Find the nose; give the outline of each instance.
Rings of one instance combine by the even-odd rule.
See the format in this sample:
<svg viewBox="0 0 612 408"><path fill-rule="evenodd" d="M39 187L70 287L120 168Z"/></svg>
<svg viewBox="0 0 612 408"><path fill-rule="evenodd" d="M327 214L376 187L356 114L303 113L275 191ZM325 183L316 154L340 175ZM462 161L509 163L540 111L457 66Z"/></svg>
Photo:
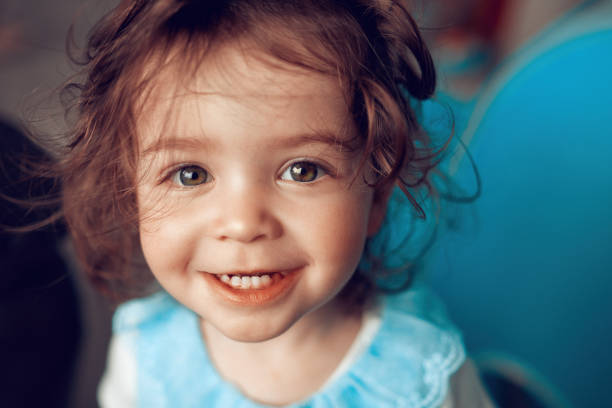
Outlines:
<svg viewBox="0 0 612 408"><path fill-rule="evenodd" d="M235 241L245 243L266 239L277 239L282 233L282 225L280 221L275 215L273 199L264 191L253 188L247 189L229 189L219 192L218 206L215 210L216 215L212 223L212 233L216 239L223 241Z"/></svg>

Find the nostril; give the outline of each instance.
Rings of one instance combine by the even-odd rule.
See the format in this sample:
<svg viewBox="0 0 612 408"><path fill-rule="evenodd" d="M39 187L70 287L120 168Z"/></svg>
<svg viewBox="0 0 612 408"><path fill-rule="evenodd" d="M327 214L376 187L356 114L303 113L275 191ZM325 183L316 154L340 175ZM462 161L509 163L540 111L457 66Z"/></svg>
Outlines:
<svg viewBox="0 0 612 408"><path fill-rule="evenodd" d="M222 241L236 241L246 243L254 242L263 239L270 238L274 238L278 235L275 231L278 229L272 225L274 221L261 220L256 222L247 222L236 220L226 222L220 229L217 238Z"/></svg>
<svg viewBox="0 0 612 408"><path fill-rule="evenodd" d="M274 213L274 208L270 206L265 197L260 194L253 194L252 189L250 194L246 191L235 192L226 190L218 198L215 207L211 209L207 230L211 236L221 241L236 241L244 243L249 243L265 239L274 239L281 235L282 229L280 218Z"/></svg>

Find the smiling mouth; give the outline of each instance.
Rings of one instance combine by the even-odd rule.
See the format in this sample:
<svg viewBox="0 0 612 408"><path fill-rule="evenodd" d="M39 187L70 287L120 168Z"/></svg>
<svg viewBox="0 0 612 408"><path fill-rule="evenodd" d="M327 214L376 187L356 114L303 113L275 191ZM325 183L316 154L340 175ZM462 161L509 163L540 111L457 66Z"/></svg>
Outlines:
<svg viewBox="0 0 612 408"><path fill-rule="evenodd" d="M271 272L273 273L251 274L228 274L216 275L217 279L232 288L241 290L254 289L264 289L276 283L285 277L288 272Z"/></svg>
<svg viewBox="0 0 612 408"><path fill-rule="evenodd" d="M202 275L209 284L216 296L223 300L232 304L243 306L261 306L278 301L288 295L296 285L302 275L303 267L294 269L275 272L266 271L256 272L239 272L224 274L219 274L205 273Z"/></svg>

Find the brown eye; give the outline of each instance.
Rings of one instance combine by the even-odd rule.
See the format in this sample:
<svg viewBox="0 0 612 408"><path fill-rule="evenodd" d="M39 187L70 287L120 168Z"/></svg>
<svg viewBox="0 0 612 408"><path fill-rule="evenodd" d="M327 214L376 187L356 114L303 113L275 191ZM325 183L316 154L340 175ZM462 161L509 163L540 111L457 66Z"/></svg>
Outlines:
<svg viewBox="0 0 612 408"><path fill-rule="evenodd" d="M196 186L210 181L210 176L206 170L198 166L193 165L180 168L175 174L175 182L180 185L188 187L191 186Z"/></svg>
<svg viewBox="0 0 612 408"><path fill-rule="evenodd" d="M315 180L326 173L316 164L311 162L303 161L294 163L288 167L282 175L280 179L286 180L290 180L299 182L304 183L311 182Z"/></svg>

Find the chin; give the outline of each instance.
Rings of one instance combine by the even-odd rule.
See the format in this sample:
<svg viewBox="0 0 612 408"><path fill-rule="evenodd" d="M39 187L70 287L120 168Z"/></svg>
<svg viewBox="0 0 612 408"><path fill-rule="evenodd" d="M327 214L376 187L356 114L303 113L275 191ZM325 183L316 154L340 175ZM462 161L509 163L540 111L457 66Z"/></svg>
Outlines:
<svg viewBox="0 0 612 408"><path fill-rule="evenodd" d="M260 319L254 317L244 316L246 317L234 318L231 322L225 321L218 325L211 323L214 327L226 337L238 342L242 342L253 343L269 341L282 335L288 331L295 323L299 321L301 317L277 320L272 318Z"/></svg>

